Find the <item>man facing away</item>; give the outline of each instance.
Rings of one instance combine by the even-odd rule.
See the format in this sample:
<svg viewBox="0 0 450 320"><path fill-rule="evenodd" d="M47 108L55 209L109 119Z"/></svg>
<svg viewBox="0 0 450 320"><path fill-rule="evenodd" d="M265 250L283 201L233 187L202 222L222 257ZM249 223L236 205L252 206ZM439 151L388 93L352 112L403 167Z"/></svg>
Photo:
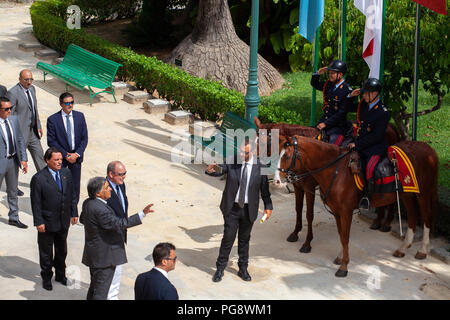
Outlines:
<svg viewBox="0 0 450 320"><path fill-rule="evenodd" d="M104 177L96 177L89 180L87 187L89 198L84 201L80 218L80 222L85 226L85 242L82 263L89 267L91 276L91 282L87 296L87 300L98 300L117 299L118 295L122 265L128 262L127 260L122 230L141 224L143 218L149 213L154 211L150 209L154 204L149 204L140 212L128 218L118 218L112 209L107 205L107 201L111 196L111 189L108 183ZM115 290L115 294L111 293Z"/></svg>
<svg viewBox="0 0 450 320"><path fill-rule="evenodd" d="M174 245L170 243L160 243L154 247L153 254L152 254L155 267L149 271L138 275L135 284L135 300L179 300L178 294L176 289L168 279L168 272L175 269L175 265L177 260L176 249Z"/></svg>

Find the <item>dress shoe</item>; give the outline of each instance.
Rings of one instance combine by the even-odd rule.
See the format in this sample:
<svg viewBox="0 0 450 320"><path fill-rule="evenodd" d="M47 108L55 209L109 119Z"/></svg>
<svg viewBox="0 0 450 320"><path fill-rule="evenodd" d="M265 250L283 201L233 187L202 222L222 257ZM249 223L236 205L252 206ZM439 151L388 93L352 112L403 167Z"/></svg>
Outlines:
<svg viewBox="0 0 450 320"><path fill-rule="evenodd" d="M51 280L44 280L43 283L43 288L46 290L51 291L53 289L52 285Z"/></svg>
<svg viewBox="0 0 450 320"><path fill-rule="evenodd" d="M17 194L19 197L24 195L24 192L19 189L17 189Z"/></svg>
<svg viewBox="0 0 450 320"><path fill-rule="evenodd" d="M251 277L248 272L247 269L240 269L237 274L237 275L245 281L251 281Z"/></svg>
<svg viewBox="0 0 450 320"><path fill-rule="evenodd" d="M223 270L219 269L215 272L215 273L212 279L214 283L215 282L220 282L222 279L224 273Z"/></svg>
<svg viewBox="0 0 450 320"><path fill-rule="evenodd" d="M55 277L55 281L60 282L62 285L67 286L67 278L64 276L60 277Z"/></svg>
<svg viewBox="0 0 450 320"><path fill-rule="evenodd" d="M10 225L16 226L16 227L24 229L28 228L28 226L22 223L18 220L17 221L13 220L9 220L8 223Z"/></svg>

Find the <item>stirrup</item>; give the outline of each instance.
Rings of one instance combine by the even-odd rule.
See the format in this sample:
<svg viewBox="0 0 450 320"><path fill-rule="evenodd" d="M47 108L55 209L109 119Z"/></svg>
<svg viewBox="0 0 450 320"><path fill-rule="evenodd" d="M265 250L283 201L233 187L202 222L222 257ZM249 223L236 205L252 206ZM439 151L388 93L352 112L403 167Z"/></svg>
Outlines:
<svg viewBox="0 0 450 320"><path fill-rule="evenodd" d="M368 197L366 196L365 196L360 200L359 205L359 209L362 210L369 210L370 206L370 201Z"/></svg>

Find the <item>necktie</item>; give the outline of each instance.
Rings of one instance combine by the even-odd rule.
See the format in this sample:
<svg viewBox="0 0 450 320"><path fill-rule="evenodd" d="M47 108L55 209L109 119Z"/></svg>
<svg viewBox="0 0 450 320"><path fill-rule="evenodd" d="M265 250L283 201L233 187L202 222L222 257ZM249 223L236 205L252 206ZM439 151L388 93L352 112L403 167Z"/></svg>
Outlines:
<svg viewBox="0 0 450 320"><path fill-rule="evenodd" d="M243 208L245 203L245 194L247 183L247 163L243 163L244 167L241 178L240 185L238 200L238 204L240 208Z"/></svg>
<svg viewBox="0 0 450 320"><path fill-rule="evenodd" d="M13 142L11 130L7 120L4 121L8 138L8 155L11 156L15 153L15 151L14 142Z"/></svg>
<svg viewBox="0 0 450 320"><path fill-rule="evenodd" d="M120 202L123 208L123 209L125 213L125 206L122 200L122 197L120 195L120 190L119 185L116 185L116 192Z"/></svg>
<svg viewBox="0 0 450 320"><path fill-rule="evenodd" d="M56 180L59 190L62 191L62 185L59 173L59 171L57 171L56 174Z"/></svg>
<svg viewBox="0 0 450 320"><path fill-rule="evenodd" d="M30 95L29 90L26 91L26 92L28 99L32 112L32 123L33 127L35 126L36 122L36 115L32 101L32 99Z"/></svg>
<svg viewBox="0 0 450 320"><path fill-rule="evenodd" d="M67 136L70 148L73 150L72 143L72 132L70 119L70 115L66 115L66 124Z"/></svg>

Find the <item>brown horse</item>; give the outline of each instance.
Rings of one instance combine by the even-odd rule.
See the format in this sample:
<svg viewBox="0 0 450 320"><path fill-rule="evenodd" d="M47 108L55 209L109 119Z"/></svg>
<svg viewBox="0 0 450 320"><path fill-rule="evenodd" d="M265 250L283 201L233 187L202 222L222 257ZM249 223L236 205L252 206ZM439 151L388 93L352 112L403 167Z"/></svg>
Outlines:
<svg viewBox="0 0 450 320"><path fill-rule="evenodd" d="M283 149L280 160L280 169L285 170L291 167L295 175L310 174L319 185L321 196L325 195L325 203L329 207L335 218L342 246L342 250L335 260L335 264L341 264L335 275L339 277L345 277L348 272L349 254L348 245L353 212L358 206L361 194L355 183L350 169L345 165L349 162L350 152L344 153L342 148L313 139L296 135L287 139L283 144ZM417 201L420 208L421 218L423 225L423 235L422 246L416 254L415 259L425 259L427 255L429 242L429 233L432 225L434 206L437 202L438 160L436 152L426 143L414 141L402 141L395 145L400 147L409 158L414 168L421 193L417 194L411 193L400 193L400 197L407 211L408 223L408 229L402 246L394 252L394 257L403 257L407 248L411 246L413 239L418 216L417 207ZM369 202L375 207L382 207L396 202L396 193L387 193L381 194L375 193ZM332 161L329 159L337 159L343 157L338 161ZM281 172L282 177L286 176L286 172Z"/></svg>
<svg viewBox="0 0 450 320"><path fill-rule="evenodd" d="M298 234L302 229L302 219L303 199L306 198L306 216L308 224L308 229L305 241L299 251L303 253L309 253L311 250L311 242L313 238L312 223L314 216L315 188L317 184L313 178L310 177L298 182L293 183L294 187L296 207L296 222L294 230L287 238L287 242L295 242L299 239ZM254 120L258 130L262 129L266 129L269 135L271 129L278 129L280 137L299 135L313 138L319 134L319 130L313 127L309 127L298 125L282 123L261 123L259 119L255 116ZM390 231L390 225L394 216L394 205L384 208L379 208L377 217L369 228L374 229L379 229L384 232ZM393 144L400 141L400 137L395 127L389 123L386 133L386 138L389 145ZM281 182L276 173L274 181L275 185L282 186ZM386 210L388 213L387 218L382 222ZM259 139L266 139L269 137L260 135ZM267 148L268 156L270 156L270 147ZM265 140L266 147L268 140ZM280 150L281 152L281 143Z"/></svg>

